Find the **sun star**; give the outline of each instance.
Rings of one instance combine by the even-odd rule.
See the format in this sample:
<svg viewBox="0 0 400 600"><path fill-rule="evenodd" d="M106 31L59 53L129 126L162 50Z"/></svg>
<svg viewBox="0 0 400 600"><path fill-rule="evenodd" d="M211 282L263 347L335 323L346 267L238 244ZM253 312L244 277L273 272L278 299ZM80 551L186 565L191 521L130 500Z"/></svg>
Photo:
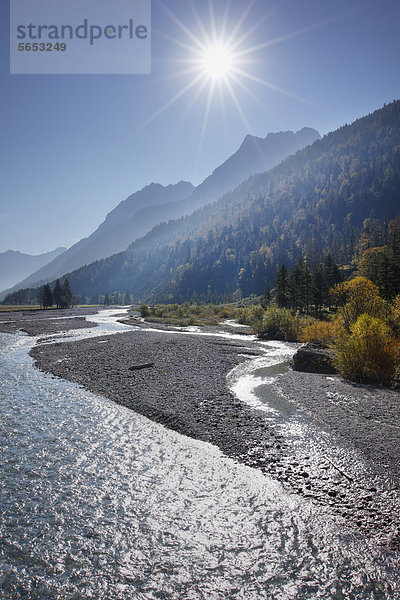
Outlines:
<svg viewBox="0 0 400 600"><path fill-rule="evenodd" d="M218 79L228 77L232 74L234 63L232 50L226 45L217 43L205 48L204 53L200 61L201 66L204 70L204 74L214 79Z"/></svg>

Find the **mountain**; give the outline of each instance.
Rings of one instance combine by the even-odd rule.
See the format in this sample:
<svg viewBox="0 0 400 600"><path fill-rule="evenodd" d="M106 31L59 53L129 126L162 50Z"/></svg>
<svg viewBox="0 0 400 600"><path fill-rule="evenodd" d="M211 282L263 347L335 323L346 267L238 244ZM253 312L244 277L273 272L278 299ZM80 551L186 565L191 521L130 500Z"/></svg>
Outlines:
<svg viewBox="0 0 400 600"><path fill-rule="evenodd" d="M27 277L27 276L50 262L66 250L63 246L52 251L38 255L31 255L11 250L0 253L0 290L14 285Z"/></svg>
<svg viewBox="0 0 400 600"><path fill-rule="evenodd" d="M274 133L270 133L264 138L247 135L238 150L220 166L203 182L203 189L207 186L215 200L225 193L235 188L241 183L256 173L264 172L278 164L288 156L311 144L322 136L314 129L305 127L295 133L290 131ZM193 196L197 193L196 189Z"/></svg>
<svg viewBox="0 0 400 600"><path fill-rule="evenodd" d="M159 223L189 215L199 208L214 202L254 174L265 171L280 163L283 159L319 139L321 135L314 129L305 127L295 133L291 131L270 133L264 138L247 135L238 150L221 165L214 170L193 192L188 198L182 201L163 205L158 213Z"/></svg>
<svg viewBox="0 0 400 600"><path fill-rule="evenodd" d="M81 240L50 264L31 275L12 290L35 286L61 276L86 264L112 255L124 249L131 243L144 235L159 223L184 216L209 203L213 202L253 174L266 170L279 163L284 158L320 138L319 132L311 128L304 128L295 133L290 131L268 134L264 139L248 135L238 150L220 166L195 189L188 181L165 187L154 183L131 195L107 215L103 223L87 238Z"/></svg>
<svg viewBox="0 0 400 600"><path fill-rule="evenodd" d="M81 240L65 251L43 267L37 269L16 286L3 292L0 297L19 289L36 286L60 276L67 272L78 268L101 258L109 256L126 248L133 240L143 235L156 224L159 220L150 218L158 212L154 208L164 203L169 203L173 200L186 198L193 191L194 187L191 183L182 181L174 185L164 186L154 183L133 194L123 201L107 215L103 223L88 237ZM145 208L149 211L150 216L147 220L140 217L140 211Z"/></svg>
<svg viewBox="0 0 400 600"><path fill-rule="evenodd" d="M400 101L395 101L379 110L331 133L288 158L268 172L253 176L215 203L202 208L188 217L159 225L141 239L137 240L123 252L80 269L68 275L74 294L92 295L128 289L134 293L135 300L144 299L178 301L192 299L227 299L239 291L243 295L262 292L266 285L273 285L277 270L282 263L292 266L301 255L310 263L319 261L330 252L341 265L349 264L363 243L376 244L370 231L388 228L387 221L400 216Z"/></svg>

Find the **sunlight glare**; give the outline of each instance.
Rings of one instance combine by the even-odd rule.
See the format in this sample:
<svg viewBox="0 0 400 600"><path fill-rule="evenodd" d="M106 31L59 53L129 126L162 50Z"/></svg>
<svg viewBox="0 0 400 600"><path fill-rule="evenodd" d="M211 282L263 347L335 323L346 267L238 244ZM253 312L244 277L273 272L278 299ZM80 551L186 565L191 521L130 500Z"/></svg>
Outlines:
<svg viewBox="0 0 400 600"><path fill-rule="evenodd" d="M231 50L228 46L221 44L215 44L206 48L201 62L205 74L214 79L218 79L227 77L233 72L233 55Z"/></svg>

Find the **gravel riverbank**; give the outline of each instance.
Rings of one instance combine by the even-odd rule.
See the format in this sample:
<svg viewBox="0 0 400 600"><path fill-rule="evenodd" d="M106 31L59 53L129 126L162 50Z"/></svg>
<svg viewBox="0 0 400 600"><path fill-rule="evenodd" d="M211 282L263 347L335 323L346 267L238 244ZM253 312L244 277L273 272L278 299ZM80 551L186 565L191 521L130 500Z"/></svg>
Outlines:
<svg viewBox="0 0 400 600"><path fill-rule="evenodd" d="M340 386L350 386L335 378L337 386L324 376L290 372L279 378L277 384L288 399L309 418L341 437L370 462L371 481L352 479L328 458L315 467L308 461L296 459L286 437L270 423L264 413L253 409L238 399L228 390L226 376L238 364L262 353L260 346L250 340L243 341L165 331L148 331L140 329L131 332L74 342L39 344L30 351L40 369L79 384L170 428L183 434L215 445L231 458L256 468L278 479L289 489L333 510L351 526L373 535L385 545L399 546L400 509L399 495L392 478L398 476L397 451L400 430L392 429L390 438L385 441L386 429L381 429L380 419L375 414L363 443L363 431L354 426L355 418L351 411L337 410L339 403L334 401L342 392ZM390 474L390 485L379 478L382 470ZM392 410L397 396L389 392ZM327 411L325 396L331 399ZM386 406L382 395L381 410ZM357 404L356 389L352 397Z"/></svg>
<svg viewBox="0 0 400 600"><path fill-rule="evenodd" d="M98 312L95 308L73 308L69 309L45 310L9 311L0 312L0 333L15 333L21 330L31 336L43 335L64 332L69 330L76 329L95 327L96 323L86 320L85 315L92 315Z"/></svg>

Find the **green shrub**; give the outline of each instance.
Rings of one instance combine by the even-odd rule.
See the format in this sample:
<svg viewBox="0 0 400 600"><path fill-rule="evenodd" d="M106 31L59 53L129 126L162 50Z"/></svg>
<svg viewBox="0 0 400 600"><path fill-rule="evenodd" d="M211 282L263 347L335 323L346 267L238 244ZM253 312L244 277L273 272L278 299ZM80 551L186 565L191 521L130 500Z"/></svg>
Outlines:
<svg viewBox="0 0 400 600"><path fill-rule="evenodd" d="M280 308L275 305L271 305L263 314L262 319L258 319L250 323L257 335L262 336L274 335L279 330L283 331L286 341L298 341L302 327L302 319L294 315L287 308Z"/></svg>
<svg viewBox="0 0 400 600"><path fill-rule="evenodd" d="M142 304L140 307L141 316L144 317L146 317L150 315L150 311L149 307L145 304Z"/></svg>

